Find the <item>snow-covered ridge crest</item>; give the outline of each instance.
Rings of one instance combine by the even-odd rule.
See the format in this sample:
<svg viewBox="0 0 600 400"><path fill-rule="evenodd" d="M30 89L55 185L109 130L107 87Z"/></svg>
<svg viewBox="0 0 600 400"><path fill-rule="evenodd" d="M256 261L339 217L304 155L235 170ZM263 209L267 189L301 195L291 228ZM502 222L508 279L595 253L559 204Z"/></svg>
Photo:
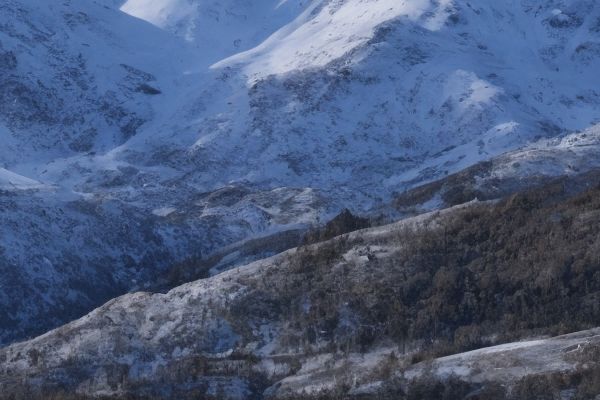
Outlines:
<svg viewBox="0 0 600 400"><path fill-rule="evenodd" d="M259 44L275 31L293 20L311 4L311 0L224 0L220 1L198 0L124 0L120 8L123 12L151 23L160 28L168 31L198 46L198 51L213 62L241 51L249 49Z"/></svg>
<svg viewBox="0 0 600 400"><path fill-rule="evenodd" d="M247 73L256 78L272 74L282 74L293 70L323 66L343 56L373 38L377 27L384 22L399 18L404 18L429 30L439 30L451 14L453 0L444 0L436 2L425 0L398 1L394 0L351 0L333 1L315 1L294 22L280 29L256 48L233 56L215 64L212 68L217 68L239 64L247 64Z"/></svg>
<svg viewBox="0 0 600 400"><path fill-rule="evenodd" d="M230 65L250 63L249 72L263 76L273 73L284 73L298 68L319 67L342 56L372 38L377 26L391 19L405 18L429 30L439 30L453 11L453 0L430 1L424 0L399 1L395 0L264 0L255 1L241 0L227 0L216 2L201 0L127 0L120 8L123 12L144 20L196 44L203 55L215 62L214 68Z"/></svg>

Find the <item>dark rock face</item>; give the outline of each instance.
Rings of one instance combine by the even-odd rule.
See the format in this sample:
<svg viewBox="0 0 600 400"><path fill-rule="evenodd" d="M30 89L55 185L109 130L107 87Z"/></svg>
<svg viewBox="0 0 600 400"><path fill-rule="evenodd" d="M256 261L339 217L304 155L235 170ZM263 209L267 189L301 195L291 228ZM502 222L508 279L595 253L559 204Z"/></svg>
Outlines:
<svg viewBox="0 0 600 400"><path fill-rule="evenodd" d="M5 74L12 70L16 69L17 65L17 60L15 55L13 51L9 51L5 52L0 52L0 70Z"/></svg>
<svg viewBox="0 0 600 400"><path fill-rule="evenodd" d="M353 215L350 210L345 209L322 227L308 233L305 238L305 243L316 243L334 238L343 234L367 228L370 226L370 222L368 218L363 218Z"/></svg>

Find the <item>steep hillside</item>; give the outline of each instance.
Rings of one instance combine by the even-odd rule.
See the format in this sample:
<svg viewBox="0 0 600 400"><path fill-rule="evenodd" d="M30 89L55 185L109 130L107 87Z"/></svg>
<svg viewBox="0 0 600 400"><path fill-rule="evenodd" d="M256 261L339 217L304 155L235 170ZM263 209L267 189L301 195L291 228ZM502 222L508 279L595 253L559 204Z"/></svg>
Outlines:
<svg viewBox="0 0 600 400"><path fill-rule="evenodd" d="M600 127L596 125L582 132L570 134L560 138L544 139L529 144L518 150L506 153L474 165L464 170L427 184L422 185L397 195L393 202L395 208L403 214L414 214L452 206L475 200L489 200L498 199L524 190L559 182L571 192L591 188L600 167L599 147L600 143Z"/></svg>
<svg viewBox="0 0 600 400"><path fill-rule="evenodd" d="M123 12L147 21L180 37L191 43L210 62L216 62L224 58L259 45L277 30L288 24L305 11L314 8L310 1L294 0L227 0L217 1L195 0L120 0L114 2Z"/></svg>
<svg viewBox="0 0 600 400"><path fill-rule="evenodd" d="M509 399L563 398L572 399L596 399L600 389L600 384L597 379L600 369L598 358L600 347L600 329L594 329L549 339L545 338L502 345L437 359L429 363L421 363L407 370L403 377L409 384L408 398L423 400L445 398L475 398L492 400Z"/></svg>
<svg viewBox="0 0 600 400"><path fill-rule="evenodd" d="M598 368L598 337L596 331L554 340L510 345L419 364L421 360L540 335L555 335L594 327L600 318L598 264L600 192L597 188L573 197L560 187L550 186L493 203L475 203L402 221L393 225L360 231L322 243L297 249L202 280L181 286L165 294L135 293L115 299L81 319L28 342L19 343L0 350L0 398L84 398L97 395L112 399L139 398L335 398L437 398L433 389L458 386L463 394L448 398L458 399L477 389L489 400L496 389L520 388L549 396L560 390L572 392L572 399L584 399L593 387ZM550 379L551 385L528 387L541 379Z"/></svg>
<svg viewBox="0 0 600 400"><path fill-rule="evenodd" d="M225 247L248 240L313 226L347 208L364 213L385 208L398 192L445 176L541 137L560 137L571 131L584 130L597 121L600 103L596 93L600 10L594 1L480 1L378 0L274 1L128 0L39 2L31 0L6 0L0 6L0 116L1 162L0 287L8 288L0 303L2 344L54 327L99 305L109 297L138 288L151 288L170 266L189 257L203 259ZM95 281L97 292L80 284ZM256 258L270 251L256 251Z"/></svg>
<svg viewBox="0 0 600 400"><path fill-rule="evenodd" d="M323 207L319 196L310 189L296 188L257 189L244 184L219 186L214 190L189 186L174 168L159 165L146 168L118 160L112 152L137 134L179 95L177 82L191 60L203 59L185 43L144 22L136 20L116 10L85 1L40 4L21 0L4 2L0 7L0 79L4 97L0 111L0 137L4 145L0 152L0 159L6 168L0 169L0 264L2 293L0 297L0 344L40 333L81 315L111 298L135 288L161 285L159 279L169 274L167 267L190 257L202 258L230 244L256 236L274 234L283 229L298 229L312 222ZM253 256L258 257L271 251L258 249Z"/></svg>
<svg viewBox="0 0 600 400"><path fill-rule="evenodd" d="M8 166L33 164L32 168L68 155L99 151L106 152L125 142L137 133L140 127L154 116L151 87L159 88L167 82L157 82L157 78L176 76L181 67L173 60L186 49L178 41L165 35L161 31L113 10L85 1L50 3L25 0L6 0L0 7L0 86L2 90L0 114L0 132L4 145L1 154L3 163Z"/></svg>

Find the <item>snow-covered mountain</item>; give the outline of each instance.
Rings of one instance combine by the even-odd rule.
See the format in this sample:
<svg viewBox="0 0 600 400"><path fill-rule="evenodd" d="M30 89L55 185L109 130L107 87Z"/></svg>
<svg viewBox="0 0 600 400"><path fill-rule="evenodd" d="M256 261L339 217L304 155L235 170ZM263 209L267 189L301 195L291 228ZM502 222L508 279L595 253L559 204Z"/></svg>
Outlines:
<svg viewBox="0 0 600 400"><path fill-rule="evenodd" d="M203 257L235 242L317 224L345 207L365 213L385 207L397 192L428 182L536 140L582 130L599 121L600 9L594 1L544 1L382 0L221 0L74 0L55 2L4 0L0 6L0 190L0 272L0 342L12 341L73 319L115 295L150 285L174 263L190 257Z"/></svg>

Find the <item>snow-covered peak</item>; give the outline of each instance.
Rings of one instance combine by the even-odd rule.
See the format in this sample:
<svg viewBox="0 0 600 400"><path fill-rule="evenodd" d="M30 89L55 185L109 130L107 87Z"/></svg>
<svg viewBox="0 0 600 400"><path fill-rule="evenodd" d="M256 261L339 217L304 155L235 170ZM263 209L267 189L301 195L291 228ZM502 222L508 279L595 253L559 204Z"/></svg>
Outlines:
<svg viewBox="0 0 600 400"><path fill-rule="evenodd" d="M219 1L209 0L126 0L120 9L126 13L149 22L163 29L173 33L196 45L199 52L214 62L220 59L253 47L259 44L275 31L291 22L300 13L310 5L311 0L223 0Z"/></svg>
<svg viewBox="0 0 600 400"><path fill-rule="evenodd" d="M408 1L386 0L344 0L342 1L316 1L291 23L276 32L260 45L253 49L217 63L214 67L220 67L238 64L251 64L247 71L251 75L265 76L271 74L280 74L299 69L321 67L343 56L373 38L376 28L386 21L402 18L430 30L439 30L453 10L452 0L444 0L433 3L429 0L414 0Z"/></svg>
<svg viewBox="0 0 600 400"><path fill-rule="evenodd" d="M221 66L253 61L251 72L265 74L287 72L298 68L319 67L343 55L372 38L377 26L384 22L398 18L405 18L431 30L439 30L453 11L453 0L444 0L433 3L429 0L413 0L400 2L396 0L260 0L256 1L244 0L126 0L120 8L123 12L144 20L173 33L196 45L199 51L206 57Z"/></svg>

